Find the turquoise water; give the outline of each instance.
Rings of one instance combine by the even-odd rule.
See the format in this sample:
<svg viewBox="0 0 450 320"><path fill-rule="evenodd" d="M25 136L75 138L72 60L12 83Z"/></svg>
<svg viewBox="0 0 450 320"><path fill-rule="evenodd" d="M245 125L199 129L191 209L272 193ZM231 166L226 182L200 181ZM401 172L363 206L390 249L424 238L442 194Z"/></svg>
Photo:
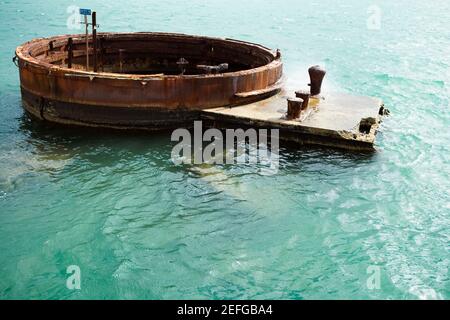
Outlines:
<svg viewBox="0 0 450 320"><path fill-rule="evenodd" d="M450 112L450 56L449 1L331 1L142 1L22 1L0 0L0 27L0 298L40 298L61 299L104 298L170 298L347 299L450 299L450 228ZM67 28L67 7L74 4L97 9L101 31L166 31L230 37L256 42L282 50L288 82L304 85L307 66L323 63L328 71L325 89L381 97L391 111L391 116L384 121L377 137L377 153L368 155L309 148L281 147L279 174L265 176L258 165L217 166L209 168L175 167L170 160L171 144L169 134L127 134L56 129L31 121L21 110L18 73L11 60L15 46L35 37L77 32ZM66 288L66 267L77 264L81 271L81 291ZM367 29L368 9L373 3L381 9L380 30ZM367 286L368 268L379 270L380 286L374 290Z"/></svg>

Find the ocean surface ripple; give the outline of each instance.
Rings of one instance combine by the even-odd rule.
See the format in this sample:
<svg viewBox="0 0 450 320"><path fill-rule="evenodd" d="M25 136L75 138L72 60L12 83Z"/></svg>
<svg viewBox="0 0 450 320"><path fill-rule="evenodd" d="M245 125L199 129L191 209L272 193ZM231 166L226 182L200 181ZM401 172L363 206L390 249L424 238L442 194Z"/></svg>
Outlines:
<svg viewBox="0 0 450 320"><path fill-rule="evenodd" d="M449 265L450 261L450 115L449 110L450 88L450 31L448 24L449 1L412 2L404 0L380 2L381 22L379 30L367 29L368 10L373 1L237 1L215 1L195 0L185 3L172 0L149 3L141 0L122 2L89 1L90 7L97 9L101 31L169 31L235 38L256 42L282 50L286 73L290 82L302 86L307 84L306 67L318 63L324 64L328 72L324 89L380 97L392 113L381 125L374 155L281 145L279 173L272 175L264 174L264 165L176 166L170 160L172 145L169 133L143 134L56 128L33 121L21 110L18 70L10 61L16 46L35 37L81 31L68 29L66 23L72 1L22 1L2 0L0 6L1 25L0 140L0 298L47 298L51 299L120 298L175 299L179 298L252 299L450 299ZM66 288L66 267L77 264L81 271L81 291ZM370 289L367 284L370 267L380 269L380 289Z"/></svg>

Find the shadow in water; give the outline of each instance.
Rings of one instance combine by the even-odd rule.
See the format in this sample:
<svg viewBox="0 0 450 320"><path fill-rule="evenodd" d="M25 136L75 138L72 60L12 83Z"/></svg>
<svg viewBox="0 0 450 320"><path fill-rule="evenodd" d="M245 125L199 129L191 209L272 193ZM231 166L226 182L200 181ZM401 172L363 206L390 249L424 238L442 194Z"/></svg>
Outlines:
<svg viewBox="0 0 450 320"><path fill-rule="evenodd" d="M19 120L19 130L25 137L25 141L44 159L63 158L77 158L104 165L112 165L117 162L135 159L141 157L169 171L186 170L186 166L174 166L171 161L171 151L176 142L171 142L171 131L114 130L105 128L96 128L58 125L34 119L25 113ZM373 161L377 156L377 152L359 152L328 148L317 146L303 146L292 142L280 141L280 170L298 169L307 165L312 165L346 167L358 166Z"/></svg>
<svg viewBox="0 0 450 320"><path fill-rule="evenodd" d="M41 155L51 157L59 155L65 155L69 157L75 157L95 162L101 162L106 165L110 165L117 161L122 161L128 158L135 158L141 156L147 156L151 155L153 159L157 159L170 158L171 143L170 138L170 132L165 131L151 132L131 130L114 130L103 128L96 128L58 125L34 119L25 113L19 120L19 130L25 137L25 141L37 151Z"/></svg>

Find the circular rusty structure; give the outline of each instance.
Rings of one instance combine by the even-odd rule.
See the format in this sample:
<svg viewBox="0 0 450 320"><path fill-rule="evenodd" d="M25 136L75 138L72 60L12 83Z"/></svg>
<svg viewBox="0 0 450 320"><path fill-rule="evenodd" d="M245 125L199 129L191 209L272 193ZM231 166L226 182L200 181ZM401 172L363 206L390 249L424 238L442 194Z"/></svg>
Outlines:
<svg viewBox="0 0 450 320"><path fill-rule="evenodd" d="M84 35L66 35L32 40L18 47L15 58L19 66L23 107L33 116L53 122L77 125L155 129L172 127L198 119L201 109L239 105L267 98L279 91L282 68L280 54L260 45L236 40L178 34L144 33L99 33L95 42L90 38L88 59L91 65L86 69L86 39Z"/></svg>

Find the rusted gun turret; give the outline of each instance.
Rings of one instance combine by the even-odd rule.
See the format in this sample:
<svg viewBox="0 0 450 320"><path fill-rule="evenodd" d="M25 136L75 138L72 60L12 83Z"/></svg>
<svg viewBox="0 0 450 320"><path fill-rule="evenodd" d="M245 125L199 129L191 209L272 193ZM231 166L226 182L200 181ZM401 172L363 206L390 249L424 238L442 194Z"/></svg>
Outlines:
<svg viewBox="0 0 450 320"><path fill-rule="evenodd" d="M321 87L323 79L326 73L326 71L318 65L316 65L311 67L308 70L310 78L310 85L309 83L310 88L310 92L311 96L319 95L321 91Z"/></svg>

